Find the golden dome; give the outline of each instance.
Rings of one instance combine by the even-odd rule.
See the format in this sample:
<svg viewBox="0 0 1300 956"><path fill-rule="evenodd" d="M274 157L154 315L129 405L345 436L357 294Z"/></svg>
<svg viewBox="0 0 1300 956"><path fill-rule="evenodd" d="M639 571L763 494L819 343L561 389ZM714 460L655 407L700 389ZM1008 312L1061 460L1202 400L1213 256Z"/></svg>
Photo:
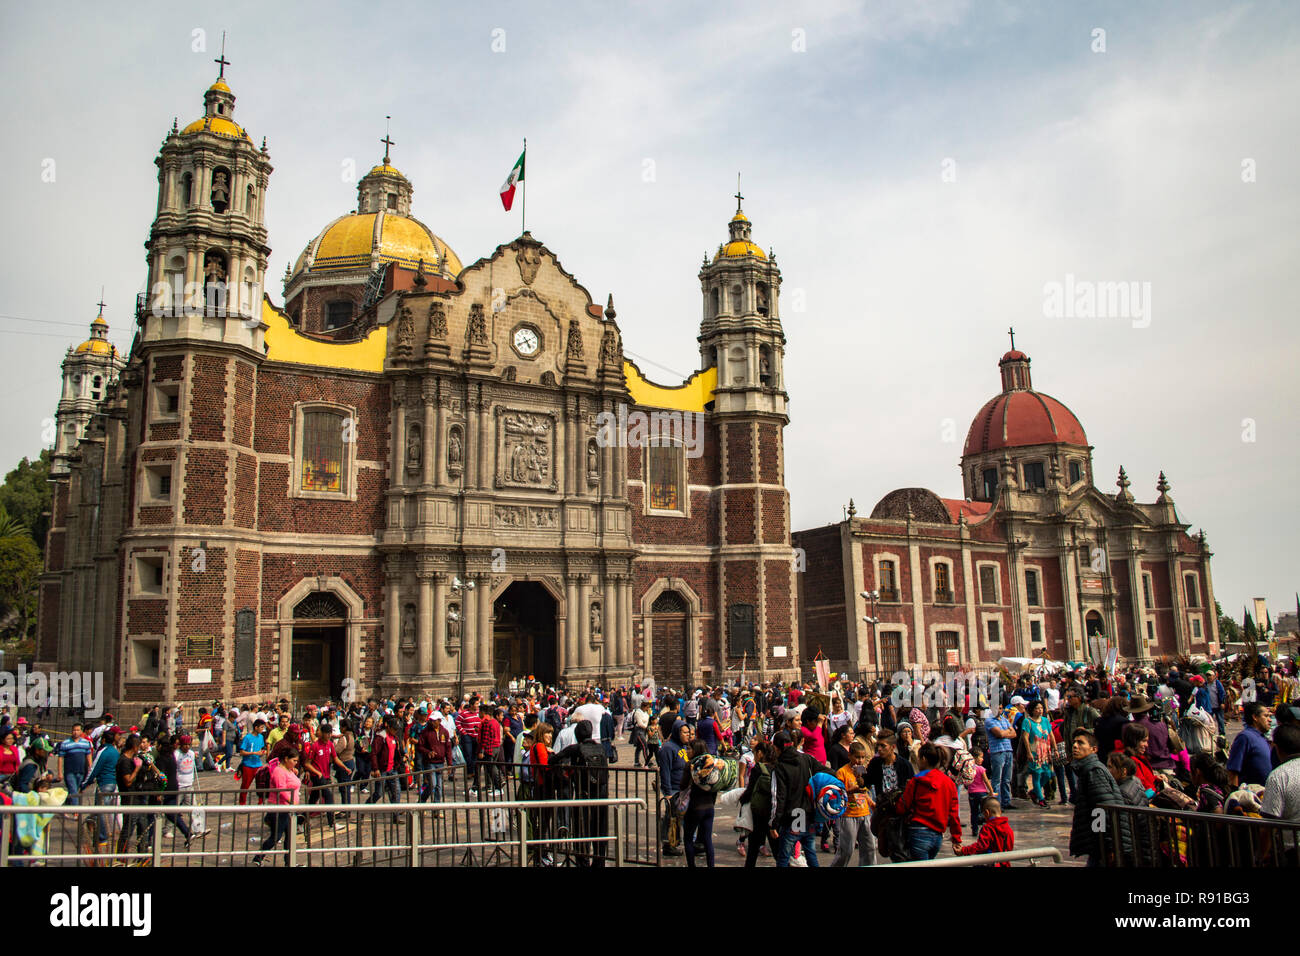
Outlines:
<svg viewBox="0 0 1300 956"><path fill-rule="evenodd" d="M229 93L231 92L230 87L225 83L223 78L219 77L209 88L210 91L219 91Z"/></svg>
<svg viewBox="0 0 1300 956"><path fill-rule="evenodd" d="M298 258L293 270L294 275L305 272L309 255L311 273L347 272L371 269L372 255L376 253L380 262L390 262L414 270L423 258L428 274L442 273L454 278L464 266L450 247L423 224L413 218L381 212L345 215L328 225Z"/></svg>
<svg viewBox="0 0 1300 956"><path fill-rule="evenodd" d="M206 131L212 133L237 139L249 139L248 135L244 129L232 121L223 117L203 117L186 126L181 132L183 135Z"/></svg>
<svg viewBox="0 0 1300 956"><path fill-rule="evenodd" d="M749 221L742 211L738 210L732 218L731 222L742 221L748 222Z"/></svg>
<svg viewBox="0 0 1300 956"><path fill-rule="evenodd" d="M382 163L375 166L370 170L370 174L387 174L399 176L403 176L400 171L390 164L386 163Z"/></svg>
<svg viewBox="0 0 1300 956"><path fill-rule="evenodd" d="M714 261L724 257L740 257L751 255L766 259L766 254L755 243L745 240L734 240L723 245L715 255Z"/></svg>
<svg viewBox="0 0 1300 956"><path fill-rule="evenodd" d="M102 339L91 339L84 342L76 348L75 352L79 354L87 353L100 354L109 354L112 350L110 343Z"/></svg>

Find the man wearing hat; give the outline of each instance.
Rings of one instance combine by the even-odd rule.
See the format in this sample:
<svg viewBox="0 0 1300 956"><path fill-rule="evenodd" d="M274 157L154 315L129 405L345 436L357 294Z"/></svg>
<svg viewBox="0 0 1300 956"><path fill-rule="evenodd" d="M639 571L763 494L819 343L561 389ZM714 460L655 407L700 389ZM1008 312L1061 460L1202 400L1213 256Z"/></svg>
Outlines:
<svg viewBox="0 0 1300 956"><path fill-rule="evenodd" d="M15 792L29 793L33 791L39 778L50 782L54 776L46 770L46 763L52 748L48 740L43 737L35 737L27 744L27 754L19 769L13 788Z"/></svg>

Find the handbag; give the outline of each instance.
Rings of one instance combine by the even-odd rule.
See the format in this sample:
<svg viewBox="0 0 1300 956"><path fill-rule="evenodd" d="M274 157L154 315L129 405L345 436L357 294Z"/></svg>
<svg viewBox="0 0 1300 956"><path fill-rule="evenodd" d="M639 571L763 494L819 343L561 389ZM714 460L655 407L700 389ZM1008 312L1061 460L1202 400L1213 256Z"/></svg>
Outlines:
<svg viewBox="0 0 1300 956"><path fill-rule="evenodd" d="M457 744L452 749L452 766L465 766L467 762L459 745Z"/></svg>

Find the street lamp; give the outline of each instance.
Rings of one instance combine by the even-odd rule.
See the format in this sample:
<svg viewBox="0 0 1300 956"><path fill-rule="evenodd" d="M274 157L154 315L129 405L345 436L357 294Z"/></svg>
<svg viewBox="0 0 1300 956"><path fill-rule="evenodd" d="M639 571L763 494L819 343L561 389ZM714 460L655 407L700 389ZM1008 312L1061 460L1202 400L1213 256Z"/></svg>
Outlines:
<svg viewBox="0 0 1300 956"><path fill-rule="evenodd" d="M876 607L880 597L879 591L874 589L860 592L862 598L870 602L871 606L871 616L863 616L863 620L871 626L872 634L872 644L874 649L876 668L880 670L881 665L877 626L879 622L876 612Z"/></svg>
<svg viewBox="0 0 1300 956"><path fill-rule="evenodd" d="M460 632L460 639L457 649L458 662L457 707L463 695L464 655L465 646L466 626L463 625ZM454 576L450 589L459 597L464 592L472 592L475 588L474 580L462 581L458 576ZM457 610L450 610L448 614L448 619L457 622L463 622L464 618Z"/></svg>

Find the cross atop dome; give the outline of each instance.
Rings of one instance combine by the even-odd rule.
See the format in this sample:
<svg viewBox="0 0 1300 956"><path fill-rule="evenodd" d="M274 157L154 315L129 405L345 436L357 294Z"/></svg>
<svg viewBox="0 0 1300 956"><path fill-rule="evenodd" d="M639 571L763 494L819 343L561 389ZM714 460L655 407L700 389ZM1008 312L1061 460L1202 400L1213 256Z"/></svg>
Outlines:
<svg viewBox="0 0 1300 956"><path fill-rule="evenodd" d="M741 192L741 174L738 170L737 177L737 193L734 195L737 200L737 206L736 215L742 215L742 201L744 197Z"/></svg>
<svg viewBox="0 0 1300 956"><path fill-rule="evenodd" d="M1015 351L1014 334L1014 328L1010 327L1008 331L1010 338L1011 351Z"/></svg>
<svg viewBox="0 0 1300 956"><path fill-rule="evenodd" d="M379 141L385 145L385 151L382 163L386 166L390 165L390 159L389 148L396 143L390 137L389 124L391 120L391 115L386 115L386 130L385 137Z"/></svg>
<svg viewBox="0 0 1300 956"><path fill-rule="evenodd" d="M224 80L224 66L230 65L230 61L226 60L224 56L224 49L226 37L226 31L223 31L222 36L221 55L213 61L219 64L219 75L218 80Z"/></svg>

